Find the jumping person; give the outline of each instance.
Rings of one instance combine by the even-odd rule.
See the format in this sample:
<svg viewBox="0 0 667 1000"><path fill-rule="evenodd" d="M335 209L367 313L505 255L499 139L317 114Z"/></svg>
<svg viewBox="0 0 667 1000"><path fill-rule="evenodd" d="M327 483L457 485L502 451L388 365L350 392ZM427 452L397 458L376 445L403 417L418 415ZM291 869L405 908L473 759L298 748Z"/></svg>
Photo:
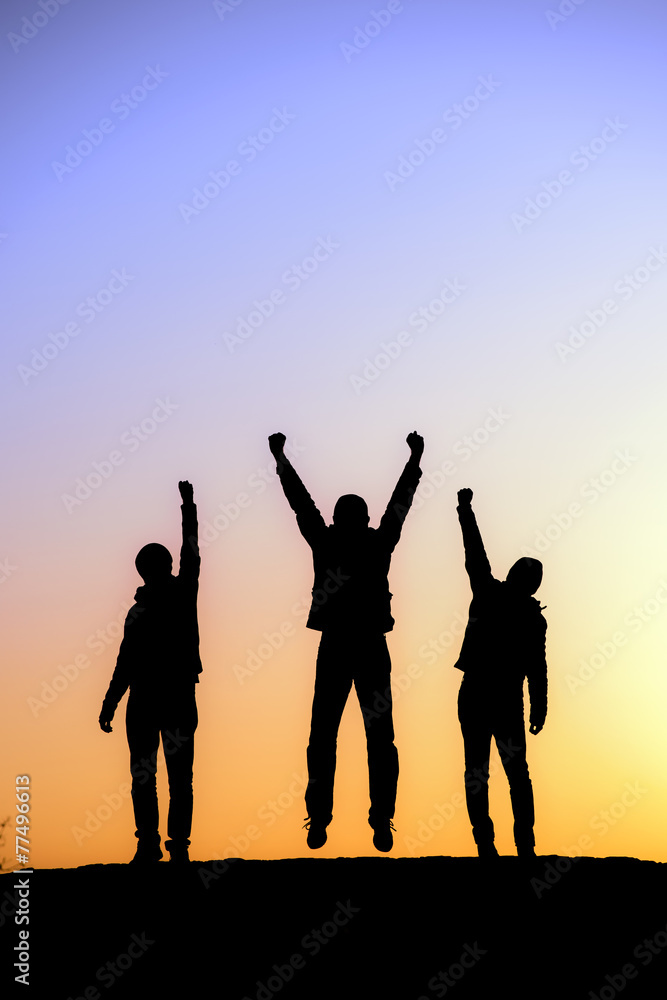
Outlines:
<svg viewBox="0 0 667 1000"><path fill-rule="evenodd" d="M530 732L537 735L543 728L547 710L547 672L545 646L546 624L539 601L533 597L542 580L542 563L535 559L522 557L511 567L504 582L494 579L471 504L472 490L458 490L458 514L463 536L466 567L473 595L465 635L456 667L464 672L458 699L458 712L464 742L466 803L479 856L483 858L497 857L493 823L489 815L488 786L491 737L495 739L509 784L514 820L514 837L519 858L534 858L534 803L532 786L527 764L523 696L524 680L527 676L530 702Z"/></svg>
<svg viewBox="0 0 667 1000"><path fill-rule="evenodd" d="M295 513L299 529L313 551L314 583L307 627L323 632L317 657L315 685L307 759L309 780L306 792L308 847L318 849L327 841L326 829L332 819L337 733L345 704L354 682L364 721L368 757L370 798L369 823L374 832L373 843L378 851L391 851L398 771L398 756L394 741L390 679L391 664L385 636L393 627L388 580L390 561L422 472L419 467L424 441L415 431L406 438L411 453L377 529L370 528L367 502L352 493L340 497L334 507L333 524L328 526L284 453L285 435L273 433L268 440L286 498Z"/></svg>
<svg viewBox="0 0 667 1000"><path fill-rule="evenodd" d="M115 670L102 706L99 722L103 732L112 732L111 722L120 699L129 687L126 721L132 779L132 796L138 844L133 863L149 863L161 860L156 774L158 750L161 736L169 783L168 839L165 843L172 862L187 863L193 810L193 770L194 736L198 721L195 690L202 667L199 652L197 601L200 562L196 508L190 483L184 481L178 483L182 502L182 543L178 576L172 575L172 556L162 544L151 543L143 547L136 557L135 566L144 583L136 592L134 605L128 612Z"/></svg>

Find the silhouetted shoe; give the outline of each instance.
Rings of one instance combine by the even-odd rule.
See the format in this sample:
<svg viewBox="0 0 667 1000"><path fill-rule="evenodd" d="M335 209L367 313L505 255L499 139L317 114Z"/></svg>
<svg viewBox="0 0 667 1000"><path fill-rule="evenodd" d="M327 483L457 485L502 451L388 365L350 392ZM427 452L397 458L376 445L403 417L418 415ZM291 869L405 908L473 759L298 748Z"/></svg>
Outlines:
<svg viewBox="0 0 667 1000"><path fill-rule="evenodd" d="M536 861L536 856L534 846L530 845L517 846L517 854L519 859L523 861Z"/></svg>
<svg viewBox="0 0 667 1000"><path fill-rule="evenodd" d="M159 862L163 856L162 850L159 846L155 847L146 847L139 845L133 858L130 863L136 865L150 865Z"/></svg>
<svg viewBox="0 0 667 1000"><path fill-rule="evenodd" d="M327 839L326 824L310 818L309 817L303 827L308 830L307 839L307 844L310 849L319 849L326 843Z"/></svg>
<svg viewBox="0 0 667 1000"><path fill-rule="evenodd" d="M393 832L395 829L393 823L390 818L381 818L375 820L370 824L374 830L373 843L377 850L385 853L390 851L393 846Z"/></svg>
<svg viewBox="0 0 667 1000"><path fill-rule="evenodd" d="M177 864L186 864L190 862L189 853L187 847L172 846L168 848L170 855L170 862Z"/></svg>
<svg viewBox="0 0 667 1000"><path fill-rule="evenodd" d="M492 842L481 843L477 845L478 855L480 859L488 860L500 858L494 842Z"/></svg>

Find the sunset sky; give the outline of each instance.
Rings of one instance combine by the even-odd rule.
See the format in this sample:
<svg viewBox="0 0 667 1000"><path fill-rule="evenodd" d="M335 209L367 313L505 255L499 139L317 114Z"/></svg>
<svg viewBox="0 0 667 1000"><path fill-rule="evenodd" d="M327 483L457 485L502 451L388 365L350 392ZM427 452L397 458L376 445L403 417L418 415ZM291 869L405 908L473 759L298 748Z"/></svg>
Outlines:
<svg viewBox="0 0 667 1000"><path fill-rule="evenodd" d="M468 486L494 573L500 580L520 554L538 555L545 565L540 597L548 623L549 713L543 733L527 740L536 801L538 854L624 855L667 862L667 453L665 397L667 253L666 8L659 0L587 2L384 0L374 7L357 0L236 0L75 2L6 0L1 13L5 102L5 179L0 216L4 473L0 590L3 617L0 818L14 814L14 776L31 776L31 860L38 868L129 861L135 845L123 700L109 736L97 721L136 586L135 554L148 541L162 541L177 558L180 541L180 478L193 482L203 542L199 611L202 657L191 857L305 858L305 766L318 634L304 628L313 563L275 476L266 437L284 431L298 470L327 521L340 494L362 494L376 526L409 453L405 438L414 429L425 437L422 484L392 561L394 717L400 764L393 856L470 855L476 851L463 800L463 750L455 703L461 675L454 668L471 597L456 511L456 490ZM322 857L376 855L367 821L368 784L362 716L352 694L341 724L333 822ZM500 853L514 853L507 781L498 769L491 780L491 805ZM166 772L159 771L163 839L166 835Z"/></svg>

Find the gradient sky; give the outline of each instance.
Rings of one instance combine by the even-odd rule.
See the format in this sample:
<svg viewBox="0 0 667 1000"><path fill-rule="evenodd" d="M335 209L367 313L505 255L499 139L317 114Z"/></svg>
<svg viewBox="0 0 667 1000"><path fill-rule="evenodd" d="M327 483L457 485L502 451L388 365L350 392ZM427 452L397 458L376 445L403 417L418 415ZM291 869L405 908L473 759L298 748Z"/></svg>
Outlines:
<svg viewBox="0 0 667 1000"><path fill-rule="evenodd" d="M455 507L457 489L468 485L493 569L499 578L524 551L541 552L548 625L549 715L543 733L527 739L536 797L538 852L667 860L667 736L665 732L667 577L664 312L667 282L665 6L657 0L589 0L576 6L514 0L405 0L373 7L357 1L245 0L236 3L106 0L91 4L6 0L1 15L5 91L5 172L0 219L4 476L0 590L3 614L1 815L14 814L14 775L32 776L33 864L50 868L130 859L134 846L123 702L109 736L96 723L117 653L121 623L138 584L133 557L148 540L179 549L179 478L193 482L204 539L199 609L204 669L199 689L192 857L305 858L303 789L317 634L306 629L303 608L312 584L312 560L275 478L265 438L280 429L297 450L294 463L327 519L340 493L363 494L376 525L409 452L404 438L414 428L425 436L424 480L392 562L394 714L401 769L393 855L469 855L475 850L463 800L463 753L455 705L460 674L453 669L470 598ZM321 856L372 855L362 719L351 698L340 731L334 822ZM507 781L496 773L490 796L500 852L513 853ZM273 640L285 639L249 678L239 668ZM97 467L108 474L77 503L67 499Z"/></svg>

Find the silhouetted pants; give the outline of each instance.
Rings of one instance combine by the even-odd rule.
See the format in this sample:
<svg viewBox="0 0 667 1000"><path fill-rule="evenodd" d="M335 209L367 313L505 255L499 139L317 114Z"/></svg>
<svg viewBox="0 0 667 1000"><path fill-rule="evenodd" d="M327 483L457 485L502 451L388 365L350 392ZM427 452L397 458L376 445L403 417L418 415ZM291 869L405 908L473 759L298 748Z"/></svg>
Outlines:
<svg viewBox="0 0 667 1000"><path fill-rule="evenodd" d="M169 704L156 705L129 694L126 718L126 728L130 752L130 763L132 778L132 796L137 836L140 847L151 848L160 844L156 773L159 744L161 738L169 782L168 840L165 847L188 848L192 821L194 736L198 719L194 692L187 691Z"/></svg>
<svg viewBox="0 0 667 1000"><path fill-rule="evenodd" d="M526 760L526 744L522 686L511 693L485 688L464 676L459 693L458 712L464 742L466 802L476 844L488 844L494 841L494 826L489 814L488 786L491 737L495 738L504 770L508 779L514 820L514 840L517 847L534 846L534 808L533 791Z"/></svg>
<svg viewBox="0 0 667 1000"><path fill-rule="evenodd" d="M332 820L334 779L336 763L337 733L344 708L353 683L363 715L367 745L370 799L369 822L377 818L392 818L394 814L398 773L398 756L394 741L390 679L391 663L384 634L347 631L323 631L318 653L310 735L307 756L309 780L305 797L309 817L326 825Z"/></svg>

